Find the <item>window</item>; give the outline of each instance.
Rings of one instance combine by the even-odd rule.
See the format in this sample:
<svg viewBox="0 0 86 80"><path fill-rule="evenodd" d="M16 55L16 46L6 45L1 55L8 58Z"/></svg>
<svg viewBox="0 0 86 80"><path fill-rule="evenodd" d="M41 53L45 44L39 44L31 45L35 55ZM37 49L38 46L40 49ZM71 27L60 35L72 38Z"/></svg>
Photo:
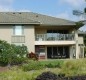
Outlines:
<svg viewBox="0 0 86 80"><path fill-rule="evenodd" d="M44 55L45 55L45 46L36 46L35 50L37 54Z"/></svg>
<svg viewBox="0 0 86 80"><path fill-rule="evenodd" d="M15 26L14 29L14 35L22 35L23 33L23 27L19 25L17 26Z"/></svg>

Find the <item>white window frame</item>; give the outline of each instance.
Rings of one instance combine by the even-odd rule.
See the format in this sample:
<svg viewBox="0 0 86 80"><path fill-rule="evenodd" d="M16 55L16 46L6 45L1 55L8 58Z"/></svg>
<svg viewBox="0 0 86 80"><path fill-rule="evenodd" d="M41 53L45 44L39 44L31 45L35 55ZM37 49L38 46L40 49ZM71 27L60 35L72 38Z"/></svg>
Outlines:
<svg viewBox="0 0 86 80"><path fill-rule="evenodd" d="M13 34L17 36L23 35L24 32L23 27L22 25L15 25L13 30Z"/></svg>

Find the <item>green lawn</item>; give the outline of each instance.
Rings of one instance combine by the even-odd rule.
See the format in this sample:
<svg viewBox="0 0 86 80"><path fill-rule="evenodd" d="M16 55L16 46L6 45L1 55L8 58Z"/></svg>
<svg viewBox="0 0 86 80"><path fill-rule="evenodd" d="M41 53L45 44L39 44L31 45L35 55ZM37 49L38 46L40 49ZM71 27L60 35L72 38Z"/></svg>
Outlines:
<svg viewBox="0 0 86 80"><path fill-rule="evenodd" d="M37 66L35 64L39 64L38 63L42 66L45 66L38 70L35 70L35 67L33 70L27 71L23 71L22 67L21 66L17 67L18 66L13 67L9 70L2 72L0 72L0 80L35 80L36 77L43 72L48 71L55 72L53 73L59 74L59 73L63 74L64 72L65 76L69 76L82 75L86 75L86 59L82 59L74 60L76 59L72 60L68 60L62 59L64 60L47 60L43 61L45 60L41 61L36 62L36 61L34 62L36 63L31 66L35 66L33 65ZM29 60L28 64L30 62ZM51 68L48 68L49 67Z"/></svg>

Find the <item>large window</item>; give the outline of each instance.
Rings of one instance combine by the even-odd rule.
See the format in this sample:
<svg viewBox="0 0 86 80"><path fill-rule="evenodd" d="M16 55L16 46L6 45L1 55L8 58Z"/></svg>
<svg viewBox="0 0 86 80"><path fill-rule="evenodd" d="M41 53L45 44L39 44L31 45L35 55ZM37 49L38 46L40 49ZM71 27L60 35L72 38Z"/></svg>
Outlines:
<svg viewBox="0 0 86 80"><path fill-rule="evenodd" d="M68 30L47 30L47 40L64 40L65 38L64 37L68 34Z"/></svg>
<svg viewBox="0 0 86 80"><path fill-rule="evenodd" d="M22 35L23 33L23 26L19 25L18 25L14 27L14 35Z"/></svg>

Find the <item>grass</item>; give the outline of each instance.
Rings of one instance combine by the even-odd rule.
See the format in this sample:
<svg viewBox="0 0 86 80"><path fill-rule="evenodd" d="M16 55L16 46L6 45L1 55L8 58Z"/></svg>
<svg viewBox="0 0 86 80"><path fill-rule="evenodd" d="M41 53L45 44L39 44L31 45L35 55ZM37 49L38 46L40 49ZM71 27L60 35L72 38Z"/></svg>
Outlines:
<svg viewBox="0 0 86 80"><path fill-rule="evenodd" d="M62 65L61 72L65 74L67 75L65 76L69 76L82 75L86 75L86 59L81 59L79 60L72 60L64 61L64 64Z"/></svg>
<svg viewBox="0 0 86 80"><path fill-rule="evenodd" d="M23 71L21 67L12 67L10 70L3 72L0 73L0 80L35 80L35 78L43 72L49 71L53 72L57 74L61 73L62 75L64 72L65 76L69 76L82 75L86 75L86 59L80 59L78 60L51 60L43 61L39 61L41 65L47 65L51 64L55 66L55 64L60 66L61 67L56 66L58 67L49 68L45 67L41 69L37 70Z"/></svg>
<svg viewBox="0 0 86 80"><path fill-rule="evenodd" d="M25 72L20 69L16 70L17 69L13 70L15 69L9 70L6 72L4 72L0 73L0 80L35 80L36 77L43 72L49 71L53 72L58 71L56 70L60 71L59 70L55 68L53 69L49 69L35 70ZM58 72L56 72L56 73L57 73Z"/></svg>
<svg viewBox="0 0 86 80"><path fill-rule="evenodd" d="M54 65L58 65L58 67L62 67L60 66L62 65L64 61L63 60L59 60L53 59L55 60L51 60L41 61L39 62L43 65L51 64Z"/></svg>

